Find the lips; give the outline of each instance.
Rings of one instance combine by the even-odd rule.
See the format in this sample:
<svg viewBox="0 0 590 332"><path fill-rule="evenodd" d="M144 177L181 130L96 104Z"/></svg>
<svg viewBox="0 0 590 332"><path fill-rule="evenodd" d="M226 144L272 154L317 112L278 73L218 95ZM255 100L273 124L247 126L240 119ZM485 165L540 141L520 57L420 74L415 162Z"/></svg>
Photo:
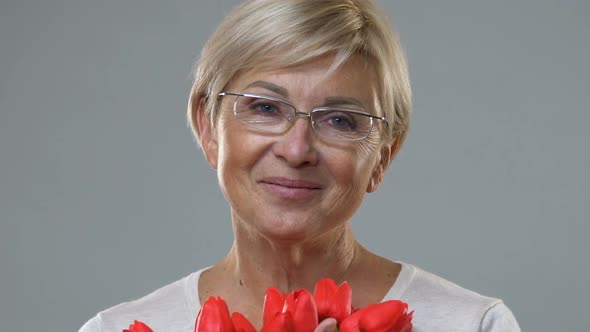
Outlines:
<svg viewBox="0 0 590 332"><path fill-rule="evenodd" d="M273 195L277 196L284 199L297 200L303 200L311 198L317 194L322 188L321 184L314 182L305 180L284 178L285 177L267 177L259 181L259 183L262 187Z"/></svg>
<svg viewBox="0 0 590 332"><path fill-rule="evenodd" d="M277 185L290 188L318 189L321 189L321 185L317 183L309 181L303 180L291 179L280 177L268 177L261 180L260 182L263 183Z"/></svg>

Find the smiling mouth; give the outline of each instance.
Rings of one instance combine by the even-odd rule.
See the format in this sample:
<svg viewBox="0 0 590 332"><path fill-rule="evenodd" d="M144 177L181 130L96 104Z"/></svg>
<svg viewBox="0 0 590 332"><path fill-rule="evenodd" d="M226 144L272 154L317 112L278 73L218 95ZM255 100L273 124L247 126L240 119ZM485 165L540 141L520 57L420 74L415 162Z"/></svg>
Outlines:
<svg viewBox="0 0 590 332"><path fill-rule="evenodd" d="M273 195L279 198L294 200L305 200L311 198L317 194L323 187L319 184L314 182L303 180L296 180L290 179L273 177L275 178L265 178L258 182L261 186Z"/></svg>

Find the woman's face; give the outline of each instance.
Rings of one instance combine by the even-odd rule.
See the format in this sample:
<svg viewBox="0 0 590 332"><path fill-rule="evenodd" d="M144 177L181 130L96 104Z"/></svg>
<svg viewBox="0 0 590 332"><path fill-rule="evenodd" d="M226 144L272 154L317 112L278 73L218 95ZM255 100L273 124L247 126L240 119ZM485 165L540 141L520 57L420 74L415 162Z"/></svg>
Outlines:
<svg viewBox="0 0 590 332"><path fill-rule="evenodd" d="M202 140L207 159L217 171L222 190L230 203L236 232L255 232L266 237L284 240L299 240L311 239L348 222L361 203L366 192L375 190L381 180L382 174L390 160L381 160L381 145L379 125L375 125L369 137L360 141L330 141L316 135L308 117L296 117L288 130L280 134L271 134L255 130L238 121L233 112L233 96L223 96L215 129L203 132ZM259 94L284 99L301 112L309 112L314 108L328 105L354 108L376 115L376 81L373 67L368 65L359 57L353 57L330 75L326 75L334 57L325 56L297 66L279 70L265 71L254 70L240 74L232 80L226 92Z"/></svg>

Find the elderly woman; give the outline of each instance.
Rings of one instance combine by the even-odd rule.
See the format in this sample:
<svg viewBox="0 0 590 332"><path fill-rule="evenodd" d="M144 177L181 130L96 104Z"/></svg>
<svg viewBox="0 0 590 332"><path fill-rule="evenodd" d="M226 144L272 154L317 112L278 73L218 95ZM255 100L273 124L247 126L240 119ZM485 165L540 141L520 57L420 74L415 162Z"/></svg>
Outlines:
<svg viewBox="0 0 590 332"><path fill-rule="evenodd" d="M391 299L402 299L414 310L414 331L518 331L519 327L511 312L500 300L479 295L409 264L388 260L369 251L356 241L351 226L351 220L367 193L377 191L388 167L403 143L409 125L411 102L407 68L396 34L380 10L369 0L254 0L243 2L228 15L206 45L197 64L188 109L189 122L209 164L217 171L220 186L230 205L235 242L224 259L135 301L122 304L101 312L82 327L81 331L120 331L135 319L145 322L156 331L193 331L196 314L208 296L220 296L226 300L231 311L240 311L259 329L261 325L265 289L272 285L284 292L302 288L312 291L316 281L328 277L338 282L347 281L354 289L352 303L356 308ZM336 325L329 318L318 327L318 331L333 331Z"/></svg>

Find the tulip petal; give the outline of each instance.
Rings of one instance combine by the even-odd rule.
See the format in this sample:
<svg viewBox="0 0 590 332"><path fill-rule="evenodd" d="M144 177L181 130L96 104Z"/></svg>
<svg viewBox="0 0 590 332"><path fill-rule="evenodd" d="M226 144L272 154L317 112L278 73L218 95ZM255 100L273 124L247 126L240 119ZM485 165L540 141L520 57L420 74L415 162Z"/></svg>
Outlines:
<svg viewBox="0 0 590 332"><path fill-rule="evenodd" d="M348 283L344 282L337 287L335 283L332 279L327 278L319 281L316 284L314 291L314 300L315 298L317 308L319 321L329 317L335 318L339 324L347 317L351 314L352 308L352 290Z"/></svg>
<svg viewBox="0 0 590 332"><path fill-rule="evenodd" d="M123 332L153 332L153 330L144 323L140 321L136 320L135 320L133 324L129 326L129 329L124 329Z"/></svg>
<svg viewBox="0 0 590 332"><path fill-rule="evenodd" d="M210 297L203 305L198 314L195 326L195 332L234 332L233 323L230 316L228 307L225 301L219 297L218 298Z"/></svg>
<svg viewBox="0 0 590 332"><path fill-rule="evenodd" d="M342 321L338 327L340 332L360 332L359 325L359 321L361 313L362 314L361 310L357 310L349 316Z"/></svg>
<svg viewBox="0 0 590 332"><path fill-rule="evenodd" d="M316 306L311 293L305 289L301 289L290 293L287 297L285 303L285 310L292 314L295 330L297 332L312 332L318 327L318 316Z"/></svg>
<svg viewBox="0 0 590 332"><path fill-rule="evenodd" d="M315 286L314 291L314 298L316 303L318 314L319 319L322 320L325 318L329 317L330 308L331 300L332 296L336 291L337 286L333 280L329 278L325 278L318 281Z"/></svg>
<svg viewBox="0 0 590 332"><path fill-rule="evenodd" d="M413 311L403 315L393 327L392 330L395 332L411 332L413 327L412 320L414 311Z"/></svg>
<svg viewBox="0 0 590 332"><path fill-rule="evenodd" d="M280 292L274 287L271 287L266 290L263 308L263 325L268 325L272 319L276 316L276 314L282 311L284 306L285 300L285 295Z"/></svg>
<svg viewBox="0 0 590 332"><path fill-rule="evenodd" d="M350 315L352 310L352 290L346 281L339 285L331 301L332 303L330 313L331 317L335 318L339 322L340 322Z"/></svg>
<svg viewBox="0 0 590 332"><path fill-rule="evenodd" d="M360 310L359 327L361 330L374 331L389 331L406 312L408 307L406 303L395 300L391 300L380 303L368 305L368 306Z"/></svg>
<svg viewBox="0 0 590 332"><path fill-rule="evenodd" d="M256 332L255 328L254 327L246 317L242 314L238 312L234 312L231 316L231 319L233 323L236 332Z"/></svg>
<svg viewBox="0 0 590 332"><path fill-rule="evenodd" d="M294 324L293 319L290 312L278 312L275 316L268 319L268 322L264 324L260 332L275 332L279 331L284 332L295 332Z"/></svg>

